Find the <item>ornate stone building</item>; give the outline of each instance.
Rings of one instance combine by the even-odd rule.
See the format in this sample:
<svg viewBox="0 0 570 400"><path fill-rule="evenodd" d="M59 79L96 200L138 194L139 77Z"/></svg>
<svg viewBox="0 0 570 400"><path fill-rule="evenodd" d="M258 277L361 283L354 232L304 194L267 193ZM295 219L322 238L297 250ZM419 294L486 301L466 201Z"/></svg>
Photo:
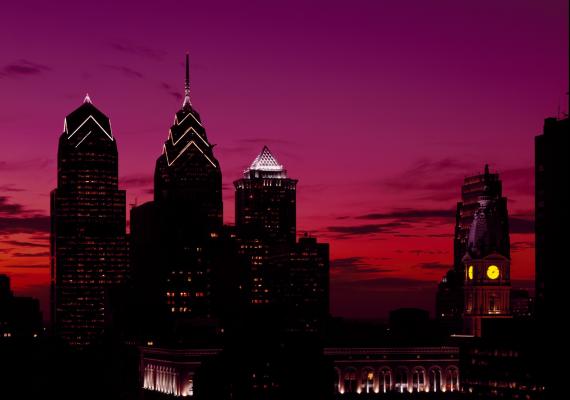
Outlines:
<svg viewBox="0 0 570 400"><path fill-rule="evenodd" d="M388 347L386 348L325 348L325 354L334 364L335 376L334 385L335 393L343 394L354 393L382 393L397 392L401 393L426 392L455 392L460 391L459 348L455 347Z"/></svg>

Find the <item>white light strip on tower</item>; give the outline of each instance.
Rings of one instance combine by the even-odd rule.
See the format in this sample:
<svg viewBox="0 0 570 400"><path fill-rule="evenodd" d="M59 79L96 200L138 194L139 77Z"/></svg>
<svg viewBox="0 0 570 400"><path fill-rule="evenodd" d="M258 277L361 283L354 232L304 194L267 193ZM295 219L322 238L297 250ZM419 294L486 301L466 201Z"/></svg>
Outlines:
<svg viewBox="0 0 570 400"><path fill-rule="evenodd" d="M176 145L191 129L202 141L208 147L210 147L209 143L205 141L197 131L192 127L190 127L182 134L178 140L174 141L171 130L169 130L169 136L173 144L174 145Z"/></svg>
<svg viewBox="0 0 570 400"><path fill-rule="evenodd" d="M163 152L165 153L167 161L168 166L171 166L192 144L197 148L212 165L216 168L218 167L212 162L212 161L199 147L194 141L190 141L182 150L172 161L171 163L169 160L168 153L166 150L166 145L163 145Z"/></svg>
<svg viewBox="0 0 570 400"><path fill-rule="evenodd" d="M79 127L74 130L68 137L69 140L86 122L90 119L92 119L101 129L111 140L114 140L112 135L107 132L92 115L89 115L79 126Z"/></svg>
<svg viewBox="0 0 570 400"><path fill-rule="evenodd" d="M90 135L92 131L89 131L84 137L84 138L79 141L75 147L76 148Z"/></svg>
<svg viewBox="0 0 570 400"><path fill-rule="evenodd" d="M191 112L187 112L189 113L179 122L177 120L177 116L175 116L176 125L178 125L182 124L189 115L202 127L203 127L202 125Z"/></svg>

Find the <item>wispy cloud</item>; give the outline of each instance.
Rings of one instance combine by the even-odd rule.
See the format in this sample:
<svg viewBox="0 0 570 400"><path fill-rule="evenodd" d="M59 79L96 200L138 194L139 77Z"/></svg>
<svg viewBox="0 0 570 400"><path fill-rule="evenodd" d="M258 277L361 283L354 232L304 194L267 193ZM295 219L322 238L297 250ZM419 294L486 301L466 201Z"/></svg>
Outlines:
<svg viewBox="0 0 570 400"><path fill-rule="evenodd" d="M10 64L6 65L0 69L0 78L17 78L38 75L51 70L51 68L45 65L40 64L24 59L19 60Z"/></svg>
<svg viewBox="0 0 570 400"><path fill-rule="evenodd" d="M44 169L51 166L54 162L54 159L40 158L25 160L13 161L0 161L0 171L16 171L27 170L34 169L32 170Z"/></svg>
<svg viewBox="0 0 570 400"><path fill-rule="evenodd" d="M146 187L154 184L154 177L151 175L141 175L137 174L135 175L128 175L120 178L120 183L125 186L129 188L133 188Z"/></svg>
<svg viewBox="0 0 570 400"><path fill-rule="evenodd" d="M13 240L7 240L1 241L1 243L7 245L17 247L38 248L42 248L49 247L49 242L48 244L47 239L46 237L45 243L37 243L25 241Z"/></svg>
<svg viewBox="0 0 570 400"><path fill-rule="evenodd" d="M386 179L381 182L383 186L389 187L392 190L402 191L419 190L435 191L440 190L448 190L452 189L459 194L459 186L463 177L466 173L474 168L473 164L464 161L451 158L446 158L438 160L424 159L419 160L411 167L395 177Z"/></svg>
<svg viewBox="0 0 570 400"><path fill-rule="evenodd" d="M153 49L145 46L138 45L127 43L118 43L110 43L109 46L113 49L119 52L127 54L134 55L144 58L159 61L163 60L166 54L165 51Z"/></svg>
<svg viewBox="0 0 570 400"><path fill-rule="evenodd" d="M404 290L409 291L413 291L426 288L432 289L436 286L435 281L415 279L413 278L391 277L377 277L375 278L358 279L347 281L339 281L335 282L335 286L343 286L352 288L355 290L400 291Z"/></svg>
<svg viewBox="0 0 570 400"><path fill-rule="evenodd" d="M142 73L131 68L125 66L115 65L102 65L104 68L122 73L124 75L129 77L142 79L143 78L143 74Z"/></svg>
<svg viewBox="0 0 570 400"><path fill-rule="evenodd" d="M517 252L529 249L534 249L535 245L533 241L519 241L515 242L511 242L511 251L513 252Z"/></svg>
<svg viewBox="0 0 570 400"><path fill-rule="evenodd" d="M16 217L6 217L0 216L0 234L26 233L39 232L49 232L50 224L50 217L45 215L30 215L32 216Z"/></svg>
<svg viewBox="0 0 570 400"><path fill-rule="evenodd" d="M535 224L533 218L517 217L509 217L509 229L511 234L515 233L518 234L529 234L535 232Z"/></svg>
<svg viewBox="0 0 570 400"><path fill-rule="evenodd" d="M395 233L397 229L410 226L406 223L400 222L388 222L390 223L374 224L348 225L344 226L328 226L325 231L335 234L335 238L340 239L348 238L354 236L372 235L382 233Z"/></svg>
<svg viewBox="0 0 570 400"><path fill-rule="evenodd" d="M4 213L5 214L16 214L21 213L24 209L24 208L21 204L13 203L9 202L9 201L8 197L4 196L0 196L0 214Z"/></svg>
<svg viewBox="0 0 570 400"><path fill-rule="evenodd" d="M422 263L416 264L414 267L421 269L428 270L440 270L444 271L450 269L451 265L443 263L437 262L424 262Z"/></svg>
<svg viewBox="0 0 570 400"><path fill-rule="evenodd" d="M355 217L357 219L375 220L394 219L410 221L418 221L430 219L446 220L446 221L455 219L455 212L451 209L411 209L408 208L404 209L397 209L384 213L372 213L360 215Z"/></svg>
<svg viewBox="0 0 570 400"><path fill-rule="evenodd" d="M41 264L14 264L4 265L3 268L10 269L42 269L49 268L49 267L48 263L43 263Z"/></svg>
<svg viewBox="0 0 570 400"><path fill-rule="evenodd" d="M34 233L49 232L50 222L49 216L42 214L35 210L27 209L23 204L11 202L7 196L0 196L0 234L25 233Z"/></svg>
<svg viewBox="0 0 570 400"><path fill-rule="evenodd" d="M15 185L10 184L6 184L4 185L0 185L0 192L22 192L26 190L13 186Z"/></svg>
<svg viewBox="0 0 570 400"><path fill-rule="evenodd" d="M395 269L388 267L375 265L374 261L367 258L354 256L356 257L352 257L338 258L331 261L331 273L338 275L341 274L348 274L348 276L352 277L356 274L371 274L391 272L395 271Z"/></svg>
<svg viewBox="0 0 570 400"><path fill-rule="evenodd" d="M33 253L25 252L16 252L11 254L13 255L11 256L16 257L28 258L31 257L47 257L51 254L48 252Z"/></svg>
<svg viewBox="0 0 570 400"><path fill-rule="evenodd" d="M180 91L176 90L173 86L165 82L160 82L160 87L169 95L173 97L177 100L181 100L182 98Z"/></svg>

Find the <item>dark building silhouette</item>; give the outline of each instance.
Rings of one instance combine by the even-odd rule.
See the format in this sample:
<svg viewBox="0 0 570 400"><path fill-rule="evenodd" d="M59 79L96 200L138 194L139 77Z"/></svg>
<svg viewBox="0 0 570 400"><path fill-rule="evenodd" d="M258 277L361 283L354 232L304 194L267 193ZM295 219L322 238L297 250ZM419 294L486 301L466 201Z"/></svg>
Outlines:
<svg viewBox="0 0 570 400"><path fill-rule="evenodd" d="M493 207L497 216L498 223L508 228L507 201L502 195L502 184L498 173L490 173L488 165L485 165L484 173L465 178L461 190L461 201L457 203L456 219L454 239L454 268L448 272L439 285L436 300L436 316L440 319L449 321L456 329L464 309L464 295L463 291L464 277L464 264L462 260L468 250L469 234L475 215L480 206L479 201L483 196L493 202ZM510 243L508 238L500 243L499 253L510 258Z"/></svg>
<svg viewBox="0 0 570 400"><path fill-rule="evenodd" d="M271 275L269 279L270 285L275 290L275 300L283 314L286 331L293 332L316 334L321 333L329 315L329 243L318 243L316 238L310 237L305 235L285 253L274 256L268 260L268 269Z"/></svg>
<svg viewBox="0 0 570 400"><path fill-rule="evenodd" d="M536 238L536 311L538 319L542 319L559 314L551 308L556 304L552 299L555 293L561 293L565 288L560 274L565 272L563 265L566 258L565 252L568 241L568 235L563 233L570 223L570 214L565 187L570 178L568 159L568 152L570 148L569 119L546 118L544 124L544 133L535 137L535 204Z"/></svg>
<svg viewBox="0 0 570 400"><path fill-rule="evenodd" d="M14 296L11 290L9 277L5 275L0 275L0 341L14 339L27 339L38 338L42 333L42 316L40 309L39 300L29 297Z"/></svg>
<svg viewBox="0 0 570 400"><path fill-rule="evenodd" d="M297 180L288 178L285 168L281 166L266 145L244 173L244 178L234 182L235 190L235 224L240 246L240 252L248 259L250 266L249 274L250 278L250 304L269 304L275 302L275 288L270 284L272 272L269 271L268 258L278 253L287 253L287 249L295 244L296 236L296 188Z"/></svg>
<svg viewBox="0 0 570 400"><path fill-rule="evenodd" d="M109 118L93 105L87 95L84 103L65 118L64 129L59 141L57 188L51 192L51 261L52 315L54 332L71 345L80 347L92 344L98 340L104 331L108 314L109 290L124 282L129 267L129 257L126 236L125 203L125 191L118 189L118 157L116 141L112 133Z"/></svg>
<svg viewBox="0 0 570 400"><path fill-rule="evenodd" d="M510 303L511 313L514 318L521 319L531 319L534 315L534 298L530 296L529 291L524 289L512 289L510 293Z"/></svg>
<svg viewBox="0 0 570 400"><path fill-rule="evenodd" d="M185 94L182 107L175 115L173 124L170 128L160 156L156 162L154 182L154 201L146 203L131 210L131 235L133 266L133 278L137 293L133 298L138 298L150 312L149 321L158 321L150 324L145 331L172 331L179 340L184 331L197 332L200 324L207 326L214 325L216 302L224 302L220 299L214 300L214 293L222 293L225 282L216 281L215 277L220 275L220 269L228 268L228 280L238 268L238 261L231 256L238 250L234 248L234 235L222 226L222 174L198 112L193 107L190 100L189 63L186 55L186 71ZM237 278L233 281L238 287L240 282ZM170 321L170 329L165 321Z"/></svg>
<svg viewBox="0 0 570 400"><path fill-rule="evenodd" d="M462 390L467 398L487 399L492 398L515 399L527 399L532 400L558 398L548 380L556 374L549 366L552 353L545 354L542 343L546 335L552 339L551 332L544 333L544 328L529 320L504 319L485 326L485 337L469 338L460 338L461 356Z"/></svg>

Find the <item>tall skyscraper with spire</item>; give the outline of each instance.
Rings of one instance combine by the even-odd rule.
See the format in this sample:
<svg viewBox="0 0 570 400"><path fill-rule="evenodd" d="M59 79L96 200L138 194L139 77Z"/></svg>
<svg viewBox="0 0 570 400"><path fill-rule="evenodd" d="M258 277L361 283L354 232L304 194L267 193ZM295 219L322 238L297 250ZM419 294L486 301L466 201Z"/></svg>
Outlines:
<svg viewBox="0 0 570 400"><path fill-rule="evenodd" d="M193 108L190 99L189 58L186 54L186 69L185 94L182 107L175 115L173 124L169 130L167 139L163 146L162 154L156 162L154 200L159 205L168 212L169 224L177 229L181 229L180 234L176 234L176 240L197 239L219 234L222 224L222 176L219 164L213 153L213 145L209 143L207 135L197 111Z"/></svg>
<svg viewBox="0 0 570 400"><path fill-rule="evenodd" d="M118 156L116 140L112 132L109 118L94 106L87 94L82 105L65 118L64 131L59 139L57 186L51 193L51 266L52 316L55 333L73 346L83 347L97 342L104 331L109 309L109 291L125 281L129 263L129 257L126 236L125 191L118 188Z"/></svg>
<svg viewBox="0 0 570 400"><path fill-rule="evenodd" d="M213 146L209 141L199 114L193 107L190 98L189 59L186 54L186 74L183 104L176 113L156 165L154 179L154 200L131 210L131 232L133 248L134 276L147 290L148 296L146 300L154 302L158 309L163 309L179 327L182 320L187 321L198 318L207 319L212 315L214 261L219 253L215 250L223 230L222 213L222 176L219 164L213 153ZM149 304L147 309L154 308Z"/></svg>

